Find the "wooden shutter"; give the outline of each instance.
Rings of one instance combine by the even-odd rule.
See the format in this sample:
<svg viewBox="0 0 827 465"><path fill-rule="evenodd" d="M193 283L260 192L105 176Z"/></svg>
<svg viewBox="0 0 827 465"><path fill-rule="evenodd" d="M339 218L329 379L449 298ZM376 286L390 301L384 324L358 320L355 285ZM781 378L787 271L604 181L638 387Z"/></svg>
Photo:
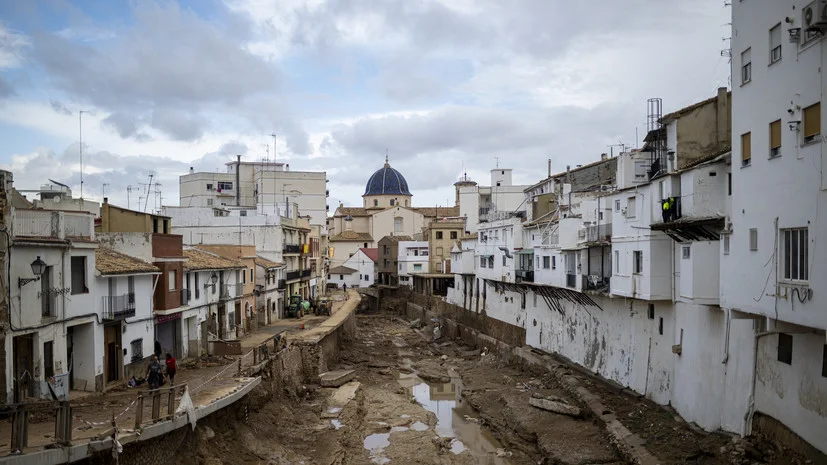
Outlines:
<svg viewBox="0 0 827 465"><path fill-rule="evenodd" d="M770 149L779 148L781 145L781 120L776 120L770 124Z"/></svg>
<svg viewBox="0 0 827 465"><path fill-rule="evenodd" d="M741 135L741 150L742 160L743 164L748 164L751 159L751 133L749 132Z"/></svg>
<svg viewBox="0 0 827 465"><path fill-rule="evenodd" d="M805 138L817 135L821 133L820 127L821 125L821 117L820 102L804 109L804 136Z"/></svg>

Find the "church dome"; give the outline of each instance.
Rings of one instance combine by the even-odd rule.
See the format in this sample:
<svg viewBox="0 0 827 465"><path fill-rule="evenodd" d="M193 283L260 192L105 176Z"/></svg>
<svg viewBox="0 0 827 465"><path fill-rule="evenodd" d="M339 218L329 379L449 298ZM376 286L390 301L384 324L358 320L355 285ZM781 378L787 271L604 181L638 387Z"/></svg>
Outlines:
<svg viewBox="0 0 827 465"><path fill-rule="evenodd" d="M412 195L409 190L407 182L401 173L396 170L391 168L386 157L386 161L383 167L375 172L369 179L366 185L365 195Z"/></svg>

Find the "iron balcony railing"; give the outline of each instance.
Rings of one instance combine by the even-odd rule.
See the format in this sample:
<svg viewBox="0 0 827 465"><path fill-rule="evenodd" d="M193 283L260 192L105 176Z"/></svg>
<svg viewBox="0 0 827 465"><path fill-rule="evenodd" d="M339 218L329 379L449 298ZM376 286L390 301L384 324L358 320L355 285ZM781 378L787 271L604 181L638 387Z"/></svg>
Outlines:
<svg viewBox="0 0 827 465"><path fill-rule="evenodd" d="M302 249L301 245L293 244L285 244L283 248L283 253L296 254L300 254Z"/></svg>
<svg viewBox="0 0 827 465"><path fill-rule="evenodd" d="M665 202L670 200L669 198L663 199L660 201L658 206L660 210L661 216L659 217L654 217L653 223L657 223L661 221L666 222L676 221L682 217L682 212L681 197L673 197L673 202L667 210L662 209Z"/></svg>
<svg viewBox="0 0 827 465"><path fill-rule="evenodd" d="M127 293L127 294L115 296L102 296L103 308L103 319L113 321L135 316L136 311L135 294L133 293Z"/></svg>
<svg viewBox="0 0 827 465"><path fill-rule="evenodd" d="M311 276L312 272L312 270L310 269L306 269L301 271L301 277L303 278L307 278Z"/></svg>
<svg viewBox="0 0 827 465"><path fill-rule="evenodd" d="M584 287L586 290L607 291L610 287L610 277L606 277L595 275L585 275L584 278Z"/></svg>
<svg viewBox="0 0 827 465"><path fill-rule="evenodd" d="M298 269L294 271L288 271L286 274L286 280L293 280L298 279L301 277L301 273Z"/></svg>
<svg viewBox="0 0 827 465"><path fill-rule="evenodd" d="M286 280L284 279L280 279L278 280L277 289L285 289L286 287Z"/></svg>
<svg viewBox="0 0 827 465"><path fill-rule="evenodd" d="M534 280L534 271L524 270L517 270L516 273L516 277L517 275L518 282L533 282Z"/></svg>
<svg viewBox="0 0 827 465"><path fill-rule="evenodd" d="M612 229L612 223L605 223L607 224L592 225L585 227L579 231L579 238L581 242L596 242L611 241Z"/></svg>

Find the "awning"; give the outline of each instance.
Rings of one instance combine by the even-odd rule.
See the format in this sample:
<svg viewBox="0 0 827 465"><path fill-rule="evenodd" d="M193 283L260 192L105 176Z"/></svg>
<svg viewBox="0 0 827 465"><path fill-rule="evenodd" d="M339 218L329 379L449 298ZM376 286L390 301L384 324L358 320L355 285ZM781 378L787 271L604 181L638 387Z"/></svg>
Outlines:
<svg viewBox="0 0 827 465"><path fill-rule="evenodd" d="M534 254L534 250L532 249L523 249L521 250L516 252L516 254L521 255L525 255Z"/></svg>

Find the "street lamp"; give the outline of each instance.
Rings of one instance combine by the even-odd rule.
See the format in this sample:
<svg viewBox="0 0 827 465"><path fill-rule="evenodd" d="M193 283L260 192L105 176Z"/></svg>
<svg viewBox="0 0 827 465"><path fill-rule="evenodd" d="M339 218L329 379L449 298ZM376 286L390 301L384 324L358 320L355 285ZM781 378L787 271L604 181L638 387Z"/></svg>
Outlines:
<svg viewBox="0 0 827 465"><path fill-rule="evenodd" d="M205 289L210 286L213 285L213 286L217 283L218 279L218 276L214 273L213 272L210 278L210 283L208 283L204 285Z"/></svg>
<svg viewBox="0 0 827 465"><path fill-rule="evenodd" d="M35 276L34 278L19 278L18 285L19 283L19 287L23 287L27 283L39 280L41 275L45 272L47 265L38 255L36 259L31 263L31 267L32 271Z"/></svg>

